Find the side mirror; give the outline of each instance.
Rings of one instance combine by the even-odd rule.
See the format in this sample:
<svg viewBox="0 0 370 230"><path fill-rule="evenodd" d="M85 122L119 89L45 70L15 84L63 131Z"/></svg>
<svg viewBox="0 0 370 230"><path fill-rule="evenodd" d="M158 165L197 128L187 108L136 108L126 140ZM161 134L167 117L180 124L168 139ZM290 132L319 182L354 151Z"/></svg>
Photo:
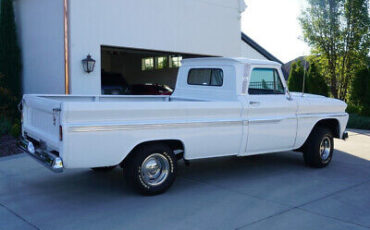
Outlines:
<svg viewBox="0 0 370 230"><path fill-rule="evenodd" d="M293 99L288 89L289 88L285 88L285 93L287 100L292 101L290 100L294 100Z"/></svg>

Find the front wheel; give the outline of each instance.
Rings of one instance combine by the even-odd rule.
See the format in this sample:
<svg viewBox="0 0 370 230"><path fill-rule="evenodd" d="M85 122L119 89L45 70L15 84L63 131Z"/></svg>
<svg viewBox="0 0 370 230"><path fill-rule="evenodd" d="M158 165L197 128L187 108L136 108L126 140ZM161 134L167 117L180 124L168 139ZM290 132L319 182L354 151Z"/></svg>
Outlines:
<svg viewBox="0 0 370 230"><path fill-rule="evenodd" d="M124 174L128 183L141 193L147 195L152 195L161 193L167 190L171 186L175 179L177 166L175 156L171 148L164 144L150 144L152 145L147 145L137 148L125 166Z"/></svg>
<svg viewBox="0 0 370 230"><path fill-rule="evenodd" d="M331 161L333 155L334 145L333 137L331 132L328 128L316 127L313 131L309 137L305 145L303 150L304 158L306 164L312 167L321 168L326 167Z"/></svg>

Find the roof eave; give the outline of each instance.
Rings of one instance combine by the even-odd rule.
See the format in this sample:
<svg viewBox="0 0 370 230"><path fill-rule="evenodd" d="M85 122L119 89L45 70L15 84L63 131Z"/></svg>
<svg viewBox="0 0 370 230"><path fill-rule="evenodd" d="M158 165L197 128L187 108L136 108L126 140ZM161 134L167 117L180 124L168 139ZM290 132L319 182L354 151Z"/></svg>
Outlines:
<svg viewBox="0 0 370 230"><path fill-rule="evenodd" d="M253 48L258 52L269 60L277 62L281 64L285 64L284 63L270 53L261 46L256 42L248 36L242 32L241 35L241 39L246 43Z"/></svg>

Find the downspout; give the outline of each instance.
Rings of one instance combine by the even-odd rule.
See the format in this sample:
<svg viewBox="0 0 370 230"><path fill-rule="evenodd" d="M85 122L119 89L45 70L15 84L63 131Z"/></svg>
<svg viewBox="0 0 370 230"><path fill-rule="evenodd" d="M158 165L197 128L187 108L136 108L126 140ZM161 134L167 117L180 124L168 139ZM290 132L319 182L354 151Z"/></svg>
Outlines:
<svg viewBox="0 0 370 230"><path fill-rule="evenodd" d="M64 56L65 64L64 62L65 76L65 93L66 95L70 94L69 79L69 31L68 4L68 0L64 0Z"/></svg>

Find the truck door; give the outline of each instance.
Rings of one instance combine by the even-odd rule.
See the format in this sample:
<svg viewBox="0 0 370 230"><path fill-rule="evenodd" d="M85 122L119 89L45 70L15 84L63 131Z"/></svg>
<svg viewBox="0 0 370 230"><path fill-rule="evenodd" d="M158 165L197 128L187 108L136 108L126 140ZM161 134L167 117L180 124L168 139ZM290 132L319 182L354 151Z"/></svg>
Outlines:
<svg viewBox="0 0 370 230"><path fill-rule="evenodd" d="M275 68L267 68L263 67L259 68L254 67L251 71L247 97L248 115L248 135L246 155L283 150L289 149L293 147L295 141L297 125L297 119L296 115L297 107L297 103L293 100L287 97L285 93L285 89L282 83L282 74Z"/></svg>

